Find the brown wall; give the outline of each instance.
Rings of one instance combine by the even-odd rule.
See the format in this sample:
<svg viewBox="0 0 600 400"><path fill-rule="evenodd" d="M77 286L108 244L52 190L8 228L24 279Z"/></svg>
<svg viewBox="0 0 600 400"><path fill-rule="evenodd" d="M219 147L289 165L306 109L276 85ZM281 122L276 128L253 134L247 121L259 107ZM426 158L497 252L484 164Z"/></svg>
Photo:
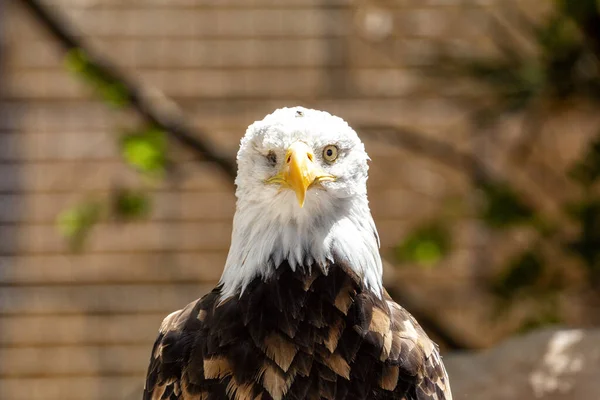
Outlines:
<svg viewBox="0 0 600 400"><path fill-rule="evenodd" d="M191 161L188 154L178 149L177 176L156 189L154 213L147 221L125 224L104 223L95 228L84 253L72 256L53 224L58 212L90 196L104 196L117 185L140 185L140 178L120 160L116 140L119 130L136 120L132 115L111 110L95 98L89 88L66 72L57 46L14 1L3 8L4 70L0 113L0 400L60 399L138 399L152 342L163 316L208 291L219 278L229 243L234 200L232 183L210 164ZM365 18L377 18L377 8L358 6L351 0L159 0L48 0L82 32L87 42L143 85L153 85L178 102L197 127L205 129L232 157L246 126L276 108L298 104L327 110L347 119L352 125L388 123L412 128L463 148L473 146L464 135L467 118L456 100L454 86L434 87L421 75L438 43L451 43L463 51L490 47L481 33L488 21L486 11L491 1L470 2L423 0L382 2L392 23L392 36L376 41L365 32ZM372 207L386 256L409 228L432 214L450 196L464 196L469 189L465 175L412 153L365 138L372 162L369 186ZM473 277L472 265L477 255L477 224L468 218L455 224L457 249L440 274L404 274L408 287L428 283L426 297L435 292L456 318L469 318L459 309L469 295L454 289Z"/></svg>

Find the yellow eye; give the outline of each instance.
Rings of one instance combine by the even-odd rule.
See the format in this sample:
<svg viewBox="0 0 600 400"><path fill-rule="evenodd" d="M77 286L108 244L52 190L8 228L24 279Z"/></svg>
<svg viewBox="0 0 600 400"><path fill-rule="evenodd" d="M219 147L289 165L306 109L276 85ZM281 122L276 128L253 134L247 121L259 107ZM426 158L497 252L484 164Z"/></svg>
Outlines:
<svg viewBox="0 0 600 400"><path fill-rule="evenodd" d="M329 145L324 148L323 153L323 157L328 163L332 163L333 162L337 159L338 155L338 148L333 145Z"/></svg>

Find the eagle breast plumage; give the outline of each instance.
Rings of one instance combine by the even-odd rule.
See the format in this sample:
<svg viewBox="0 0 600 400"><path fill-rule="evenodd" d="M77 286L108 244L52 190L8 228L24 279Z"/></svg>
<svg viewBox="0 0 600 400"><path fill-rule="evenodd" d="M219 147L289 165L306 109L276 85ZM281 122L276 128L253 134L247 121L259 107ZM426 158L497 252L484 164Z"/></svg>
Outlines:
<svg viewBox="0 0 600 400"><path fill-rule="evenodd" d="M317 268L308 273L308 269L300 268L294 271L284 265L277 268L277 274L267 281L258 278L238 297L219 299L219 286L201 299L170 315L164 320L152 353L143 400L259 399L263 400L302 399L370 399L451 400L448 378L436 347L410 314L385 294L382 299L363 289L351 272L340 263L329 266L326 275Z"/></svg>

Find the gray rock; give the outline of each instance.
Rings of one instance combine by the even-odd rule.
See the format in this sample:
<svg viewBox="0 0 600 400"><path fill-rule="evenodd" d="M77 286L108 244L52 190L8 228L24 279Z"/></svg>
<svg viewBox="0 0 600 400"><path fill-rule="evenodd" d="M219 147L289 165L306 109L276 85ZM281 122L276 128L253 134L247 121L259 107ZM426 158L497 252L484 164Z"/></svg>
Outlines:
<svg viewBox="0 0 600 400"><path fill-rule="evenodd" d="M454 400L523 400L527 399L560 400L600 400L600 330L555 330L539 331L522 336L512 338L494 348L478 353L450 354L443 358L450 376Z"/></svg>

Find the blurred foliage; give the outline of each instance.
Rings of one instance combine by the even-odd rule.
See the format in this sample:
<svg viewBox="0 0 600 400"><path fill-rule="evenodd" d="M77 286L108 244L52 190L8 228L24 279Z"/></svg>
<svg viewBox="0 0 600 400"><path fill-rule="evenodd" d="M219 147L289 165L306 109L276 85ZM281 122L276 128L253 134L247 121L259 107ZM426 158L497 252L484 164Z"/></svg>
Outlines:
<svg viewBox="0 0 600 400"><path fill-rule="evenodd" d="M533 208L526 203L508 183L504 182L495 182L490 180L481 183L479 186L483 195L484 200L480 212L481 219L490 227L500 229L506 229L517 225L530 223L534 221L535 214Z"/></svg>
<svg viewBox="0 0 600 400"><path fill-rule="evenodd" d="M62 235L67 239L70 248L74 251L81 251L92 228L97 223L104 217L109 220L126 222L148 217L151 212L151 197L143 190L136 190L128 188L119 188L112 191L107 199L88 201L65 210L58 216L58 227ZM163 178L166 170L167 158L167 137L163 131L153 128L142 128L135 130L129 131L122 135L119 141L121 155L126 163L151 180L143 180L148 187L156 178Z"/></svg>
<svg viewBox="0 0 600 400"><path fill-rule="evenodd" d="M127 222L147 217L151 210L151 202L149 196L143 191L128 189L117 189L111 193L109 197L104 199L96 198L85 200L71 207L64 210L57 216L56 223L58 229L61 234L67 241L70 249L74 252L79 252L83 250L86 242L94 226L99 222L111 220Z"/></svg>
<svg viewBox="0 0 600 400"><path fill-rule="evenodd" d="M509 259L504 267L491 283L490 291L499 298L497 304L499 316L512 307L522 305L522 302L527 302L531 311L522 322L518 332L522 333L548 325L561 323L560 309L557 295L565 287L562 277L558 271L548 268L547 261L541 251L535 248L525 250Z"/></svg>
<svg viewBox="0 0 600 400"><path fill-rule="evenodd" d="M418 227L406 236L402 243L396 247L396 258L400 263L407 262L414 263L424 267L431 267L444 258L451 251L451 236L448 228L442 221L436 221Z"/></svg>
<svg viewBox="0 0 600 400"><path fill-rule="evenodd" d="M113 197L113 213L116 219L128 221L147 217L151 210L151 199L146 193L129 189L120 189Z"/></svg>
<svg viewBox="0 0 600 400"><path fill-rule="evenodd" d="M119 221L129 221L147 217L151 211L151 200L147 193L143 191L124 188L119 188L111 193L108 199L100 200L85 201L60 213L57 219L57 224L61 233L67 240L71 249L80 252L93 226L104 218ZM165 132L152 126L142 126L125 131L119 139L119 145L120 153L126 163L141 173L144 178L163 178L166 171L168 144L168 140ZM90 60L87 53L81 48L75 48L68 51L65 57L65 65L69 71L89 84L103 100L107 105L117 108L122 108L129 105L131 99L125 84L110 76L109 69L100 67L97 60ZM150 181L145 180L146 184Z"/></svg>
<svg viewBox="0 0 600 400"><path fill-rule="evenodd" d="M57 218L57 225L60 232L67 240L72 251L81 251L86 238L87 239L92 227L97 223L101 216L103 208L101 203L95 200L91 200L62 211Z"/></svg>
<svg viewBox="0 0 600 400"><path fill-rule="evenodd" d="M568 14L557 12L541 25L536 25L522 16L524 33L536 47L536 51L532 56L524 51L519 52L519 45L508 32L495 40L503 42L501 48L505 56L500 59L455 60L459 71L487 85L493 92L500 105L499 111L522 111L538 98L557 101L564 100L572 96L582 96L596 98L600 97L600 73L597 63L598 55L594 53L594 48L585 38L580 27Z"/></svg>
<svg viewBox="0 0 600 400"><path fill-rule="evenodd" d="M496 298L502 312L526 303L531 311L523 320L521 330L562 322L560 293L567 291L587 292L590 287L600 296L600 200L598 185L600 178L600 128L597 138L586 147L579 158L559 179L569 179L573 187L573 196L567 204L557 204L558 215L549 213L538 204L531 203L508 176L500 180L486 173L473 174L473 185L478 188L481 200L476 203L474 212L497 240L525 233L528 239L519 250L500 265L490 266L490 272L486 277L489 290ZM539 140L539 128L555 109L567 109L582 100L597 105L600 95L600 2L596 0L556 0L552 11L544 18L536 18L535 22L519 10L516 1L507 14L510 26L490 14L493 27L492 40L500 51L500 56L495 58L479 58L443 55L432 71L438 76L465 79L483 88L482 92L491 102L477 102L479 108L473 114L475 128L488 127L509 115L520 114L531 122L523 125L522 137L530 141L520 146L535 147L535 140ZM417 262L420 246L437 248L429 243L439 243L439 236L419 226L398 246L398 260ZM444 252L431 251L437 265L444 267L440 259L452 252L449 241L442 241ZM569 268L580 268L578 276ZM523 46L522 38L526 38L529 46ZM574 275L581 279L570 279Z"/></svg>
<svg viewBox="0 0 600 400"><path fill-rule="evenodd" d="M545 262L540 254L533 250L529 249L509 261L507 265L493 283L492 289L495 294L503 298L511 298L517 293L533 287L539 282L544 272L544 266Z"/></svg>
<svg viewBox="0 0 600 400"><path fill-rule="evenodd" d="M592 143L591 143L589 148L582 157L582 158L573 165L569 172L570 177L575 181L581 185L584 189L588 189L596 183L600 177L600 138L599 138Z"/></svg>
<svg viewBox="0 0 600 400"><path fill-rule="evenodd" d="M562 321L557 296L544 296L538 298L538 301L535 313L531 313L522 323L517 333L525 333L533 330L551 325L559 325Z"/></svg>
<svg viewBox="0 0 600 400"><path fill-rule="evenodd" d="M543 72L538 64L533 62L532 63L516 64L512 61L497 63L499 64L482 61L473 61L465 65L466 72L491 86L498 93L498 97L503 103L506 108L511 111L517 110L523 107L543 89L545 77Z"/></svg>
<svg viewBox="0 0 600 400"><path fill-rule="evenodd" d="M574 239L566 243L566 248L572 252L581 259L584 263L592 280L596 285L600 283L600 198L592 197L590 199L576 203L567 205L567 211L570 216L575 219L579 226L578 234Z"/></svg>
<svg viewBox="0 0 600 400"><path fill-rule="evenodd" d="M167 156L167 138L165 133L158 129L150 127L127 133L121 137L120 143L121 153L125 161L140 172L150 175L157 175L161 176L165 171Z"/></svg>
<svg viewBox="0 0 600 400"><path fill-rule="evenodd" d="M68 70L74 74L80 77L86 82L91 85L106 103L114 107L120 108L126 106L129 102L129 97L126 89L123 83L115 80L103 72L95 63L91 62L83 49L79 48L75 48L68 51L65 57L65 63Z"/></svg>

